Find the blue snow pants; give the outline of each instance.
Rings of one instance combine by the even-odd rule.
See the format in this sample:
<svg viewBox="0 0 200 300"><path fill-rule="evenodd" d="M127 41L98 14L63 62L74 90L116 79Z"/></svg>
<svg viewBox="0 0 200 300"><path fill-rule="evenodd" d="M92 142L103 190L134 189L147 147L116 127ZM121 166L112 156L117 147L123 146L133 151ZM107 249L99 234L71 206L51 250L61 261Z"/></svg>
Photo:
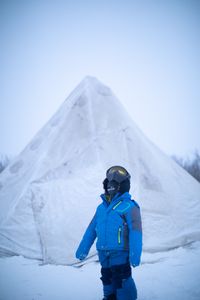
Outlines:
<svg viewBox="0 0 200 300"><path fill-rule="evenodd" d="M106 251L98 251L99 260L101 265L101 278L103 285L104 298L114 294L117 300L133 300L137 299L137 290L133 279L131 275L131 267L129 261L129 251Z"/></svg>

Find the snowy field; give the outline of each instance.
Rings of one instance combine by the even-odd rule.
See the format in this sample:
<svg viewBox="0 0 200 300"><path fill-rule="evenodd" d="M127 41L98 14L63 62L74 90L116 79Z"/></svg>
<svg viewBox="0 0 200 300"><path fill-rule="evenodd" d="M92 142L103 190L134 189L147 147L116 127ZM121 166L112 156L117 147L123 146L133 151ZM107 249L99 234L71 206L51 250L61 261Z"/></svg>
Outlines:
<svg viewBox="0 0 200 300"><path fill-rule="evenodd" d="M78 268L67 266L43 265L38 265L38 261L27 259L20 257L0 258L0 300L72 300L98 300L102 299L102 292L100 278L100 265L96 262L92 262ZM172 251L153 254L144 254L141 266L133 270L133 276L136 282L139 296L137 300L200 300L200 242L196 242L189 246L178 248Z"/></svg>

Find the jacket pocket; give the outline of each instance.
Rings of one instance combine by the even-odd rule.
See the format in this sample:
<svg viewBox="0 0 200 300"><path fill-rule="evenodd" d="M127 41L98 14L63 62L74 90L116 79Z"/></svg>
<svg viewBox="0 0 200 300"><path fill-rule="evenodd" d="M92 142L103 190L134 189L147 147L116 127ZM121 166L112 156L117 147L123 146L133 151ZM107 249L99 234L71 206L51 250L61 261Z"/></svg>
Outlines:
<svg viewBox="0 0 200 300"><path fill-rule="evenodd" d="M121 244L121 239L122 229L123 228L119 227L118 232L118 244Z"/></svg>

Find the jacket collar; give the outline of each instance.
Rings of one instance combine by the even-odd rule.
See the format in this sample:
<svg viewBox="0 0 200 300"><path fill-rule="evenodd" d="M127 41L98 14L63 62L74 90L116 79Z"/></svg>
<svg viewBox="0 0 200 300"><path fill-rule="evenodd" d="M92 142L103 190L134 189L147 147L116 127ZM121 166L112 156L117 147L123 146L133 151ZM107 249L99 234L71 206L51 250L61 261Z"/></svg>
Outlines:
<svg viewBox="0 0 200 300"><path fill-rule="evenodd" d="M105 194L102 194L101 197L103 201L104 205L106 205L109 209L109 210L114 208L120 201L123 202L121 201L131 200L131 195L127 192L126 192L122 194L118 193L116 194L110 203L106 200L106 198Z"/></svg>

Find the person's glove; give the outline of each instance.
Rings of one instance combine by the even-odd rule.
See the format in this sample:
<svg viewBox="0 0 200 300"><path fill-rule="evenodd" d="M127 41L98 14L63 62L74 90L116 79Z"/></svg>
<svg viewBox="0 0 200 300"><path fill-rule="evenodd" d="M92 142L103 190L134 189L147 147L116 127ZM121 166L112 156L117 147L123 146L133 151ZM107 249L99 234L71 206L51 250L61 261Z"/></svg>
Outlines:
<svg viewBox="0 0 200 300"><path fill-rule="evenodd" d="M88 256L85 254L81 254L78 256L76 256L76 258L82 261L83 260Z"/></svg>
<svg viewBox="0 0 200 300"><path fill-rule="evenodd" d="M140 262L140 258L136 257L134 253L131 253L129 259L132 266L135 267L139 266Z"/></svg>
<svg viewBox="0 0 200 300"><path fill-rule="evenodd" d="M82 252L78 249L76 252L76 258L80 260L84 260L87 256L87 254Z"/></svg>

